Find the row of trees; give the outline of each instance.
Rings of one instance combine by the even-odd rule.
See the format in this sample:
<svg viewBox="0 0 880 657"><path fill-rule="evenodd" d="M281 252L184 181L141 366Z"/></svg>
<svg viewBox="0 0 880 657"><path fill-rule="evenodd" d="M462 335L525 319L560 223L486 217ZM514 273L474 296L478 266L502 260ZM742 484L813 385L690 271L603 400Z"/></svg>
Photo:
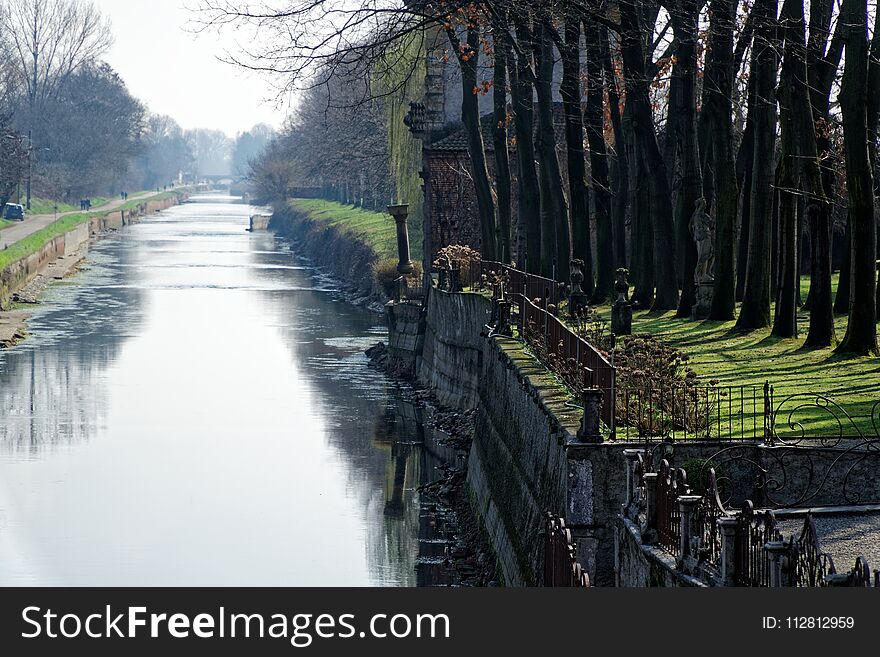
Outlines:
<svg viewBox="0 0 880 657"><path fill-rule="evenodd" d="M382 209L394 199L395 187L390 171L388 116L385 110L385 98L378 98L371 87L375 84L370 72L356 69L331 71L328 66L319 72L316 83L302 93L299 103L282 131L260 159L251 161L250 176L261 198L282 203L291 187L310 188L310 193L318 194L327 199L370 209Z"/></svg>
<svg viewBox="0 0 880 657"><path fill-rule="evenodd" d="M0 205L14 197L23 199L31 186L33 194L70 202L94 194L115 194L128 189L149 189L175 182L181 174L195 180L206 175L228 175L245 167L247 160L257 155L271 136L272 128L260 125L233 140L220 131L200 129L185 131L172 118L151 113L142 102L132 96L118 74L101 59L111 44L111 26L90 1L81 0L5 0L0 6Z"/></svg>
<svg viewBox="0 0 880 657"><path fill-rule="evenodd" d="M243 2L204 2L205 14L213 25L249 23L263 32L259 47L239 61L277 72L295 86L341 66L366 69L384 60L393 44L416 33L440 30L448 39L447 58L459 66L463 95L461 119L466 132L484 254L518 262L533 271L564 278L572 255L587 262L586 286L596 302L610 298L613 269L628 265L636 286L634 299L644 306L688 316L695 299L696 248L688 226L696 207L703 202L715 225L715 264L711 320L736 320L743 331L770 326L778 337L796 336L798 306L804 302L811 313L807 346L826 346L835 343L833 311L849 312L848 328L837 349L857 353L877 353L877 239L874 174L880 106L880 32L876 7L869 16L867 0L811 0L807 16L804 0L616 0L490 0L478 3L441 0L395 4L382 1L292 0L276 15ZM480 92L494 95L493 176L487 158L477 99ZM511 233L516 221L525 237L523 253L511 253ZM558 144L554 115L558 97L563 108L564 136ZM810 270L810 294L800 299L799 274ZM840 262L840 285L833 297L832 256ZM847 234L833 254L835 217ZM518 217L511 217L511 198L517 196ZM325 84L331 99L342 99L340 92Z"/></svg>

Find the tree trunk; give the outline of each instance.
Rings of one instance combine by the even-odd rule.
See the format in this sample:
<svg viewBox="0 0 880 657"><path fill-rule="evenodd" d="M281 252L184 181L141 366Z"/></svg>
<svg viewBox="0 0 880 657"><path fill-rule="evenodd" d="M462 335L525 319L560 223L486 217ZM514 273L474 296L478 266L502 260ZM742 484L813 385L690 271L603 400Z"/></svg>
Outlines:
<svg viewBox="0 0 880 657"><path fill-rule="evenodd" d="M516 57L516 66L513 72L512 88L518 181L518 214L520 226L524 229L526 248L525 262L519 264L523 270L534 273L540 272L541 252L541 207L539 182L535 163L536 157L534 146L534 105L528 29L521 21L516 21L516 31L520 49Z"/></svg>
<svg viewBox="0 0 880 657"><path fill-rule="evenodd" d="M552 89L554 61L552 43L546 28L540 24L536 28L536 65L537 73L536 88L538 100L538 127L536 140L542 191L542 212L544 216L542 235L542 275L557 280L567 280L571 254L571 243L568 207L563 188L562 177L556 150L556 142L554 126Z"/></svg>
<svg viewBox="0 0 880 657"><path fill-rule="evenodd" d="M677 56L673 71L679 82L677 105L676 138L678 157L680 162L681 178L676 214L677 251L681 264L681 296L676 317L689 318L696 300L696 291L694 278L697 261L697 249L690 230L690 220L702 195L702 182L697 131L697 90L696 86L697 60L697 24L700 6L697 0L680 0L677 11L672 14L673 31L679 42Z"/></svg>
<svg viewBox="0 0 880 657"><path fill-rule="evenodd" d="M588 295L592 295L594 288L594 280L588 191L586 183L586 173L584 143L584 121L581 104L580 21L573 11L569 10L566 14L564 28L564 43L559 47L562 58L563 74L560 90L564 108L569 197L570 201L570 220L572 235L572 252L574 257L584 261L582 290Z"/></svg>
<svg viewBox="0 0 880 657"><path fill-rule="evenodd" d="M848 220L851 227L851 258L850 307L847 331L836 351L861 355L878 354L876 327L876 220L874 214L873 180L867 146L869 130L867 122L868 54L867 27L867 0L844 0L840 19L845 23L845 67L839 96L843 119L848 199Z"/></svg>
<svg viewBox="0 0 880 657"><path fill-rule="evenodd" d="M651 107L643 44L645 38L639 15L640 5L633 0L620 1L621 47L628 95L626 104L632 107L633 129L636 139L636 147L643 166L639 172L646 173L650 200L650 222L652 231L656 293L652 306L653 310L672 310L677 308L679 297L676 269L676 247L674 233L672 200L668 180L667 167L658 144Z"/></svg>
<svg viewBox="0 0 880 657"><path fill-rule="evenodd" d="M754 57L750 61L750 76L748 86L748 107L746 121L736 160L737 178L740 192L739 231L737 251L736 282L735 298L739 302L743 299L748 258L749 232L751 212L751 193L753 178L754 150L754 126L755 116L753 100L755 96L754 85L757 76L755 70L756 63Z"/></svg>
<svg viewBox="0 0 880 657"><path fill-rule="evenodd" d="M613 67L607 29L600 28L601 53L608 97L609 112L614 136L614 146L615 154L613 172L613 191L611 211L612 215L614 268L627 268L629 263L627 255L627 211L630 206L629 181L629 166L627 141L621 118L620 107L620 97L617 84L617 77Z"/></svg>
<svg viewBox="0 0 880 657"><path fill-rule="evenodd" d="M830 165L830 142L826 130L816 131L816 123L826 123L828 119L831 87L839 63L842 44L839 24L831 48L827 47L833 11L833 0L811 0L809 30L806 55L807 61L807 74L816 157L819 163L819 181L815 183L812 163L807 164L805 179L810 186L811 195L819 199L818 203L809 203L807 207L810 235L810 282L809 303L810 321L808 334L804 345L808 347L824 347L833 344L835 337L833 305L831 245L832 241L831 210L829 201L833 196L835 188L835 174Z"/></svg>
<svg viewBox="0 0 880 657"><path fill-rule="evenodd" d="M587 96L584 116L590 156L590 177L595 211L597 280L596 287L591 303L597 305L613 298L614 272L614 232L612 224L608 158L604 132L604 115L603 106L605 86L603 78L603 53L599 26L594 21L585 25L585 33L587 72ZM613 100L609 91L609 102Z"/></svg>
<svg viewBox="0 0 880 657"><path fill-rule="evenodd" d="M493 87L493 139L495 170L495 183L497 202L499 237L498 243L500 259L505 263L511 262L511 175L508 146L507 109L507 69L509 58L509 49L505 37L500 35L508 28L503 22L497 21L493 26L494 64Z"/></svg>
<svg viewBox="0 0 880 657"><path fill-rule="evenodd" d="M753 54L756 64L755 97L753 101L755 115L753 181L751 192L751 214L749 224L749 244L743 301L736 326L743 331L770 326L770 253L773 204L773 157L775 141L777 115L774 95L777 66L775 27L777 8L777 0L756 0L753 10L755 17L755 28Z"/></svg>
<svg viewBox="0 0 880 657"><path fill-rule="evenodd" d="M736 241L735 228L738 215L738 191L735 170L731 98L733 75L733 32L737 0L713 0L710 7L711 18L709 43L710 53L707 63L704 86L709 88L704 111L708 117L708 130L711 136L713 177L714 183L716 236L713 298L709 314L711 320L732 320L735 316L735 255Z"/></svg>
<svg viewBox="0 0 880 657"><path fill-rule="evenodd" d="M488 259L497 259L495 209L487 163L479 113L478 97L475 91L477 84L479 53L481 48L479 27L470 27L467 31L467 43L462 44L452 28L446 31L460 63L462 83L462 94L461 116L466 137L478 209L481 239L481 254Z"/></svg>
<svg viewBox="0 0 880 657"><path fill-rule="evenodd" d="M781 156L777 168L777 181L779 200L778 279L774 320L772 334L784 338L796 337L797 333L796 315L797 311L795 294L798 282L796 256L797 234L797 187L798 181L795 167L794 136L792 100L793 73L790 60L783 63L780 85L780 135ZM785 58L790 59L790 53L786 49Z"/></svg>

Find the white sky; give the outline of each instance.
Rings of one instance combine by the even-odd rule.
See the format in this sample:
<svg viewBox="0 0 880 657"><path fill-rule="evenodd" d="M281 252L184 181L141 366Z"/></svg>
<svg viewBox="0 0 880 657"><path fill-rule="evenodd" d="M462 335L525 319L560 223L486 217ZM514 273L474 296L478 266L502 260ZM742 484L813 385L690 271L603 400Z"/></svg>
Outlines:
<svg viewBox="0 0 880 657"><path fill-rule="evenodd" d="M266 79L218 60L226 50L236 52L235 37L209 32L193 34L193 21L197 16L186 8L195 5L194 0L93 0L94 4L112 21L115 43L104 59L124 78L132 94L147 104L151 111L172 116L185 128L209 128L220 129L232 136L262 122L278 127L283 122L284 110L275 107L274 93Z"/></svg>

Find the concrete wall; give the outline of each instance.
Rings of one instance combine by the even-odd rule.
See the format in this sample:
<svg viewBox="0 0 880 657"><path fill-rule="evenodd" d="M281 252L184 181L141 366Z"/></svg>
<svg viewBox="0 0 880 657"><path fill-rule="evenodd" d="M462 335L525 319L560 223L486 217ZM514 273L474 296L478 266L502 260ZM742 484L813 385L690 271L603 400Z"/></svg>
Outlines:
<svg viewBox="0 0 880 657"><path fill-rule="evenodd" d="M257 214L250 217L250 231L262 231L267 229L270 221L271 217L267 215L261 215Z"/></svg>
<svg viewBox="0 0 880 657"><path fill-rule="evenodd" d="M428 294L424 334L424 343L417 375L419 382L433 388L439 401L445 405L462 410L474 408L479 400L479 382L484 351L487 345L486 339L480 336L491 316L492 304L490 299L480 294L470 293L451 294L432 288Z"/></svg>
<svg viewBox="0 0 880 657"><path fill-rule="evenodd" d="M415 378L421 366L425 331L425 325L421 302L395 302L386 303L386 320L389 331L389 354L396 364L396 371L400 372L410 378Z"/></svg>
<svg viewBox="0 0 880 657"><path fill-rule="evenodd" d="M507 338L495 338L487 342L487 354L480 378L478 410L475 433L468 462L468 478L472 503L493 548L506 586L539 585L543 571L543 531L546 511L563 514L567 505L568 465L565 442L571 440L579 422L578 413L565 406L563 397L553 380L524 353L520 343Z"/></svg>

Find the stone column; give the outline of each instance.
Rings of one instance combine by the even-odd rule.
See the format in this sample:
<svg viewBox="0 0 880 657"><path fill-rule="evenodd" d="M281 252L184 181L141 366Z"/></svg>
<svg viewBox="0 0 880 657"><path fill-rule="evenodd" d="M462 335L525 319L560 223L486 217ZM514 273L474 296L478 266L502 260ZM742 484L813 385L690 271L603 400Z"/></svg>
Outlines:
<svg viewBox="0 0 880 657"><path fill-rule="evenodd" d="M617 336L628 335L632 334L632 306L629 300L628 294L630 286L627 277L629 273L627 269L621 268L616 271L616 279L614 288L618 295L612 307L612 333Z"/></svg>
<svg viewBox="0 0 880 657"><path fill-rule="evenodd" d="M721 537L720 574L722 578L723 586L736 586L736 559L735 555L736 531L738 520L734 517L718 517L717 522Z"/></svg>
<svg viewBox="0 0 880 657"><path fill-rule="evenodd" d="M634 501L636 486L635 470L641 450L633 449L626 449L622 451L626 462L626 497L625 508L629 507Z"/></svg>
<svg viewBox="0 0 880 657"><path fill-rule="evenodd" d="M581 442L590 443L601 443L602 439L600 429L600 410L603 396L603 392L598 389L586 389L582 391L582 398L584 406L584 412L579 430L577 436Z"/></svg>
<svg viewBox="0 0 880 657"><path fill-rule="evenodd" d="M786 572L788 564L787 554L788 550L787 544L782 540L766 542L764 549L769 553L770 587L785 587L790 586L790 577Z"/></svg>
<svg viewBox="0 0 880 657"><path fill-rule="evenodd" d="M397 269L401 275L411 274L414 270L410 257L410 251L407 224L408 212L408 204L387 206L388 211L394 219L396 226L397 241L399 262Z"/></svg>
<svg viewBox="0 0 880 657"><path fill-rule="evenodd" d="M693 548L695 533L696 508L702 497L695 495L682 495L677 498L680 515L680 543L679 547L680 555L680 562L686 570L696 562L697 556Z"/></svg>

